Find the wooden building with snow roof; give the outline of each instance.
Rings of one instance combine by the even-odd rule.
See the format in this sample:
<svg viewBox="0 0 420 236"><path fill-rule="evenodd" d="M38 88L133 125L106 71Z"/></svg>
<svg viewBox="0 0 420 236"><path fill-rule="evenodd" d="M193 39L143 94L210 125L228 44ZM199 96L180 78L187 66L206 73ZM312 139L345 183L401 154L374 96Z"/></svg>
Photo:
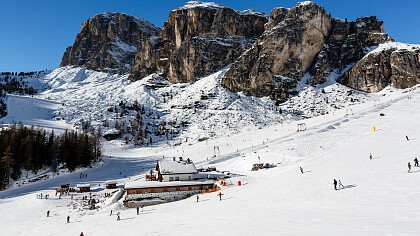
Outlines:
<svg viewBox="0 0 420 236"><path fill-rule="evenodd" d="M188 159L183 161L181 157L179 160L173 159L162 159L156 164L155 171L151 171L150 173L154 177L126 183L124 187L126 194L124 201L126 206L130 207L150 205L168 202L183 199L195 194L216 191L218 187L215 180L206 179L196 179L198 172L193 162ZM155 179L155 181L146 181L149 180Z"/></svg>
<svg viewBox="0 0 420 236"><path fill-rule="evenodd" d="M194 180L194 177L198 172L193 162L188 159L183 161L181 157L179 160L164 159L158 162L156 166L157 176L157 180L162 182L177 181L189 181Z"/></svg>

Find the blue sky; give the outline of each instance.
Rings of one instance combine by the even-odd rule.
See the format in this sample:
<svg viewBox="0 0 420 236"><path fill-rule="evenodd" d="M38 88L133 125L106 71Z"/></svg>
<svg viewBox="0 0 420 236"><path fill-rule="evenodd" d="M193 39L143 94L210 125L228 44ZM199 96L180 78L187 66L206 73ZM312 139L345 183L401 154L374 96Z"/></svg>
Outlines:
<svg viewBox="0 0 420 236"><path fill-rule="evenodd" d="M182 5L187 1L173 0L44 0L40 1L28 0L5 0L0 3L1 12L0 17L0 71L25 71L58 68L63 53L67 47L73 43L83 21L99 13L108 12L121 12L143 18L160 27L167 18L170 10ZM375 15L385 22L385 30L397 41L408 43L420 43L420 19L419 15L420 7L420 1L414 0L313 0L322 6L334 17L352 20L362 16ZM268 15L273 7L291 7L300 1L284 0L280 1L270 0L220 0L215 2L240 10L253 9L264 12Z"/></svg>

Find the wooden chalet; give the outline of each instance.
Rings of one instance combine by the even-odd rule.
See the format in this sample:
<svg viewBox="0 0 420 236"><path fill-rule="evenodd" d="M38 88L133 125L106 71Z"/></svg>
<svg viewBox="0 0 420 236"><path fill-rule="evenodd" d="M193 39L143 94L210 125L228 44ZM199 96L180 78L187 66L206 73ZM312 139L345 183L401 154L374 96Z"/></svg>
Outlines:
<svg viewBox="0 0 420 236"><path fill-rule="evenodd" d="M179 200L192 196L192 195L206 192L210 192L218 190L215 180L179 181L164 182L156 181L149 181L141 180L139 181L126 183L124 188L126 192L125 202L128 207L150 205Z"/></svg>
<svg viewBox="0 0 420 236"><path fill-rule="evenodd" d="M183 161L181 157L177 160L175 159L164 159L158 162L155 168L155 171L150 171L146 179L126 183L124 188L126 192L125 202L128 207L151 205L183 199L195 194L214 191L218 189L215 180L203 179L196 179L198 172L193 162L188 159Z"/></svg>
<svg viewBox="0 0 420 236"><path fill-rule="evenodd" d="M178 181L189 181L194 180L194 177L198 172L193 162L188 159L184 160L180 157L178 161L174 158L173 160L168 159L164 159L158 162L156 166L156 179L161 182Z"/></svg>
<svg viewBox="0 0 420 236"><path fill-rule="evenodd" d="M91 185L89 184L77 184L76 186L79 190L79 192L90 192Z"/></svg>
<svg viewBox="0 0 420 236"><path fill-rule="evenodd" d="M106 188L107 189L113 189L117 188L117 181L113 180L109 180L105 182Z"/></svg>

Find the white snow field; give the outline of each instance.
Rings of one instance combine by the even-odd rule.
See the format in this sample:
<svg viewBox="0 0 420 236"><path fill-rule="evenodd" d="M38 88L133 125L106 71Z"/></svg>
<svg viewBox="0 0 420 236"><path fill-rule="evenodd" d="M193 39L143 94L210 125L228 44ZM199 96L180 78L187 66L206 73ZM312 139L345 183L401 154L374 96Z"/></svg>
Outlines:
<svg viewBox="0 0 420 236"><path fill-rule="evenodd" d="M414 167L413 159L420 154L420 91L417 87L405 90L394 90L389 88L378 94L366 95L367 99L363 103L331 112L325 115L303 120L288 119L281 123L272 123L252 129L243 129L213 138L203 142L184 142L177 146L161 145L139 148L121 145L119 141L104 143L105 164L94 168L60 176L0 192L0 218L2 235L79 235L82 231L86 236L97 235L420 235L420 167ZM138 216L135 209L128 209L113 198L103 201L98 210L83 209L80 198L83 194L76 194L73 200L68 196L58 199L51 189L62 183L69 183L73 186L79 183L91 183L94 188L93 194L104 193L101 187L106 180L116 179L120 186L125 182L141 178L161 156L182 156L190 158L200 166L216 166L218 170L230 171L233 176L227 181L231 184L220 191L224 194L220 202L215 193L202 194L198 203L194 197L180 201L147 207ZM258 157L265 163L275 163L277 167L251 172L252 164L258 163ZM342 181L344 188L335 191L332 183L334 178ZM296 132L297 124L305 122L307 131ZM52 90L59 90L61 85L66 90L70 89L71 83L63 83ZM220 154L216 158L212 158L215 145L220 148ZM50 199L37 199L36 194L50 194ZM77 99L88 99L87 95L80 94L75 90ZM42 96L59 96L52 91L46 92ZM110 87L104 80L104 89L119 89ZM409 160L413 166L409 174L407 166ZM121 212L121 220L117 221L116 212ZM89 175L80 179L80 172ZM71 217L70 223L66 223L67 214ZM300 174L299 167L303 167L304 173ZM51 211L50 217L46 217L47 210ZM99 99L91 103L101 104ZM242 186L235 185L240 179ZM368 159L371 152L374 159ZM199 128L193 131L199 133Z"/></svg>
<svg viewBox="0 0 420 236"><path fill-rule="evenodd" d="M71 129L71 125L68 124L63 121L57 121L53 120L54 115L54 111L60 106L59 102L49 100L36 97L26 96L12 95L8 95L6 100L7 104L7 115L0 119L0 124L3 123L9 124L15 122L15 123L20 122L26 125L31 126L44 127L42 128L60 130Z"/></svg>

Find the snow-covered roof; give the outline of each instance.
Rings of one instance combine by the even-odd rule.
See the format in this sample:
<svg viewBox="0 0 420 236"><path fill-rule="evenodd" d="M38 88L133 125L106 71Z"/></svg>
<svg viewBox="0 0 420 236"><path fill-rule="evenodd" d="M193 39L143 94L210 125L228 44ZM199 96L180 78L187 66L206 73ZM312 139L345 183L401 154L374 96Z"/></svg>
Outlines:
<svg viewBox="0 0 420 236"><path fill-rule="evenodd" d="M124 187L124 189L146 188L159 187L164 187L185 186L198 185L207 184L213 184L217 182L213 180L205 180L185 181L172 181L168 182L152 181L147 181L143 179L140 180L131 182L127 182Z"/></svg>
<svg viewBox="0 0 420 236"><path fill-rule="evenodd" d="M193 162L186 163L188 162L184 161L175 161L167 159L164 159L158 162L160 173L163 175L168 174L166 175L173 174L181 174L196 173L198 172Z"/></svg>
<svg viewBox="0 0 420 236"><path fill-rule="evenodd" d="M109 180L105 182L106 185L111 184L117 184L117 181L115 180Z"/></svg>
<svg viewBox="0 0 420 236"><path fill-rule="evenodd" d="M79 188L91 187L91 185L89 184L77 184L76 187Z"/></svg>

